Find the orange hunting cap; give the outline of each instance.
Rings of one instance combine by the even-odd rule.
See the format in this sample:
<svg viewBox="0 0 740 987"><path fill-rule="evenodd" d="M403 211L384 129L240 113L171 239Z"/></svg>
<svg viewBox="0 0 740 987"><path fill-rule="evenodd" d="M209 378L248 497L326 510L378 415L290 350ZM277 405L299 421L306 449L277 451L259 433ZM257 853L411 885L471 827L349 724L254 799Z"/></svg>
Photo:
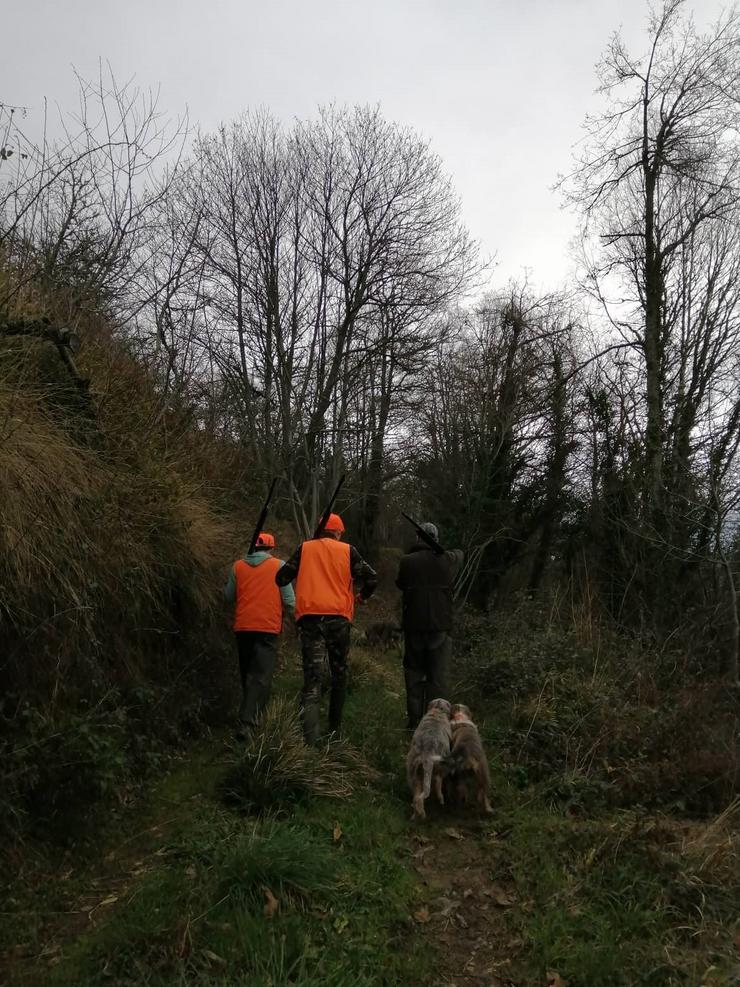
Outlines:
<svg viewBox="0 0 740 987"><path fill-rule="evenodd" d="M256 543L256 548L265 548L274 549L276 544L274 536L272 534L265 532L261 532L258 537Z"/></svg>
<svg viewBox="0 0 740 987"><path fill-rule="evenodd" d="M345 531L345 527L341 518L338 514L331 513L328 519L324 530L328 531L339 532L341 533Z"/></svg>

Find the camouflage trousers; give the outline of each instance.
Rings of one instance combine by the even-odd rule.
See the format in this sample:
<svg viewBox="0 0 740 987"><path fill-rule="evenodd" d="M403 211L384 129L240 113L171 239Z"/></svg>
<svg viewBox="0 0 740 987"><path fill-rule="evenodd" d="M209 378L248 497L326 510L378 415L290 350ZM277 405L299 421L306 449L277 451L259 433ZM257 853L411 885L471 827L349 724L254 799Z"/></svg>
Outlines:
<svg viewBox="0 0 740 987"><path fill-rule="evenodd" d="M347 686L347 658L349 653L351 623L343 617L308 615L299 620L304 681L301 697L301 711L305 741L316 745L320 732L320 702L326 677L326 662L327 654L331 681L328 717L330 731L337 732L340 727Z"/></svg>

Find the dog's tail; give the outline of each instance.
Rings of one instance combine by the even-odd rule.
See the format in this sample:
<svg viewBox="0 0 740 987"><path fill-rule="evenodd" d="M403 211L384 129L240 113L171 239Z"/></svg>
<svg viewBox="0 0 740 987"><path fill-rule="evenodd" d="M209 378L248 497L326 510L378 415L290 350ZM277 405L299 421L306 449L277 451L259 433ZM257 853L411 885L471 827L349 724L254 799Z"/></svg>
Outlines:
<svg viewBox="0 0 740 987"><path fill-rule="evenodd" d="M423 760L423 798L426 799L429 797L431 790L431 781L435 765L443 760L442 756L438 755L431 755Z"/></svg>
<svg viewBox="0 0 740 987"><path fill-rule="evenodd" d="M453 751L439 759L442 772L445 777L462 771L464 767L466 759L463 751Z"/></svg>

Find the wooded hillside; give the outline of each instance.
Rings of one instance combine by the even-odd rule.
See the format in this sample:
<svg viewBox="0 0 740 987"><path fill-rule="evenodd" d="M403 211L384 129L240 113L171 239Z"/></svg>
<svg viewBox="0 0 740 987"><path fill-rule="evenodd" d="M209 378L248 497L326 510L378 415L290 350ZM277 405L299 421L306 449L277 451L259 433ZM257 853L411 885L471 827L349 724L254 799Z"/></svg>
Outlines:
<svg viewBox="0 0 740 987"><path fill-rule="evenodd" d="M615 35L597 68L603 111L591 119L558 194L581 218L579 278L546 295L527 283L497 284L494 266L467 231L453 182L430 141L371 106L327 107L292 125L253 109L207 134L165 117L150 94L108 76L80 84L80 109L58 141L32 141L21 109L0 103L0 755L3 765L0 829L21 860L25 839L73 841L94 821L91 807L120 802L210 725L229 723L235 672L223 588L229 564L244 552L264 493L277 477L272 516L283 558L311 530L339 476L347 475L339 507L351 542L381 568L380 605L391 618L396 604L387 552L410 541L400 510L437 524L443 545L466 552L456 590L460 694L503 719L486 737L501 757L500 784L535 791L542 811L655 810L700 818L733 805L738 792L740 401L740 14L732 10L705 30L688 18L680 0L668 0L653 12L639 58ZM377 741L377 761L362 779L386 778L382 797L399 798L388 764L400 745ZM395 675L366 656L370 670L360 689L380 682L390 717Z"/></svg>

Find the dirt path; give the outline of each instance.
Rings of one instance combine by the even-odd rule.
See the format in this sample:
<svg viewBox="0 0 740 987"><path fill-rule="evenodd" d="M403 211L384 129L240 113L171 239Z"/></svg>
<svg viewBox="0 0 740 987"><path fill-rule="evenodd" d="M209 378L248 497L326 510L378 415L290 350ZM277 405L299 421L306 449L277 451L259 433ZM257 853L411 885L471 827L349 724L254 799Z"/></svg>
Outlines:
<svg viewBox="0 0 740 987"><path fill-rule="evenodd" d="M448 987L509 987L513 982L507 976L512 957L522 946L522 941L510 938L502 914L518 905L512 883L498 883L494 878L496 854L501 838L490 823L458 818L451 812L443 818L440 812L428 833L419 832L412 837L409 850L412 866L417 874L425 902L413 917L428 939L430 949L438 953L439 984Z"/></svg>

